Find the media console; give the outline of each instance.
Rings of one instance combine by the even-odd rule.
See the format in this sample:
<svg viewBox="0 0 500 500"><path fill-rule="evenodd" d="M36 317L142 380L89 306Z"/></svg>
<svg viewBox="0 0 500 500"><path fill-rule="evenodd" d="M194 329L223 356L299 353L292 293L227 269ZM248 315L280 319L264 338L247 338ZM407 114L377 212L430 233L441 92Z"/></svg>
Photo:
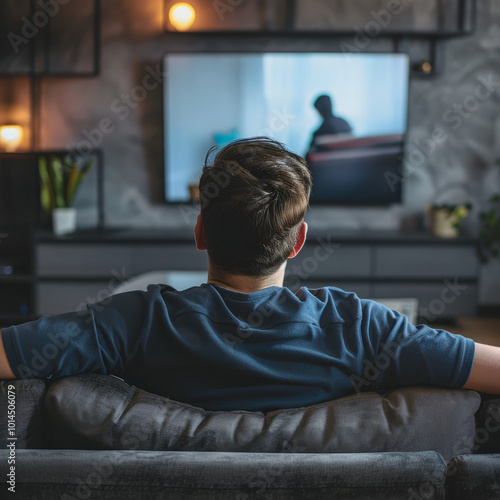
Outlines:
<svg viewBox="0 0 500 500"><path fill-rule="evenodd" d="M467 237L451 240L437 239L425 233L354 231L313 231L309 233L306 245L297 257L288 262L285 285L293 289L303 286L311 287L336 286L356 293L363 298L415 298L419 300L421 317L430 321L462 315L475 315L477 308L478 282L478 260L476 256L476 240ZM87 302L106 299L115 286L130 277L154 270L200 272L200 283L206 280L207 254L196 250L191 229L181 230L132 230L97 232L84 232L57 237L49 232L37 232L35 240L35 264L36 314L55 314L77 310Z"/></svg>

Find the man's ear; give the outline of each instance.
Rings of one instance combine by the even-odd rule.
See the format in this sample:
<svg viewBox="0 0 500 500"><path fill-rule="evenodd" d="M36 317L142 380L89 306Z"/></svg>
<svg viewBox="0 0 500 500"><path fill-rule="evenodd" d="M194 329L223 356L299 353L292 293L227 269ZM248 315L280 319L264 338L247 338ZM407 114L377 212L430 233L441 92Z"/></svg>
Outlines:
<svg viewBox="0 0 500 500"><path fill-rule="evenodd" d="M198 250L202 251L207 249L205 239L205 235L203 223L201 215L202 214L198 215L197 222L195 228L195 238L196 246Z"/></svg>
<svg viewBox="0 0 500 500"><path fill-rule="evenodd" d="M307 230L308 230L308 226L306 222L302 221L301 227L300 227L298 236L297 241L293 249L288 258L293 258L299 253L303 246L306 240Z"/></svg>

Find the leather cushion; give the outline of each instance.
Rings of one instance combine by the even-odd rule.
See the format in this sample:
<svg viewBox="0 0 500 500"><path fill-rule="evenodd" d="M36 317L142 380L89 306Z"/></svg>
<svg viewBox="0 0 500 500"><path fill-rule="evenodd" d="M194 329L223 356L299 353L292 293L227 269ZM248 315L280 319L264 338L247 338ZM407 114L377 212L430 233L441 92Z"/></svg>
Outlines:
<svg viewBox="0 0 500 500"><path fill-rule="evenodd" d="M372 392L355 395L303 408L279 410L267 413L242 411L207 411L137 389L114 377L93 374L63 378L52 383L45 398L45 408L55 436L57 446L63 448L210 451L279 452L306 452L310 453L408 451L437 451L447 460L456 454L455 447L460 446L460 452L464 453L464 443L469 443L469 453L473 447L474 415L480 404L480 395L473 391L424 387L411 387L395 390L384 396Z"/></svg>
<svg viewBox="0 0 500 500"><path fill-rule="evenodd" d="M16 449L29 448L44 448L49 446L49 436L44 416L43 403L46 390L46 386L44 380L26 379L20 380L0 380L0 413L2 421L0 428L0 441L5 444L11 442L8 437L16 437L15 445Z"/></svg>

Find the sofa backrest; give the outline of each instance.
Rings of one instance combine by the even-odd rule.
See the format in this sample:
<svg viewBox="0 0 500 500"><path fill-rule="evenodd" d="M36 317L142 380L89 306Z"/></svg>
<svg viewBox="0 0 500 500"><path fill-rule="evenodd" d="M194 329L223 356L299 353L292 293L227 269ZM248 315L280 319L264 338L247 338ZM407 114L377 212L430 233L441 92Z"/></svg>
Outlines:
<svg viewBox="0 0 500 500"><path fill-rule="evenodd" d="M5 424L0 426L0 438L5 444L9 437L16 437L16 448L71 448L94 449L267 451L284 452L399 451L436 450L446 459L460 454L498 452L500 448L500 398L481 394L482 401L478 412L479 395L472 391L417 387L396 390L386 394L366 393L306 408L282 410L265 414L258 412L211 412L154 395L133 387L114 377L98 375L67 377L50 383L40 380L0 380L0 409Z"/></svg>
<svg viewBox="0 0 500 500"><path fill-rule="evenodd" d="M360 394L308 407L274 411L269 413L241 411L208 411L152 394L129 385L114 377L93 374L66 378L52 382L45 399L45 408L49 423L54 430L54 445L61 448L203 451L341 453L400 451L437 451L447 460L460 453L471 453L474 443L474 416L480 404L480 395L474 391L419 387L402 388L383 395L373 392Z"/></svg>

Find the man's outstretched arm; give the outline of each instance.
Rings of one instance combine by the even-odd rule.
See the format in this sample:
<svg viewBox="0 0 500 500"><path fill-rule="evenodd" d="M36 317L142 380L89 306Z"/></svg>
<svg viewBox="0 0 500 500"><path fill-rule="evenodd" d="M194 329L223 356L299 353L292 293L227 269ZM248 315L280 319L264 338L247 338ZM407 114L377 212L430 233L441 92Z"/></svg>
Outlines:
<svg viewBox="0 0 500 500"><path fill-rule="evenodd" d="M0 379L12 379L16 378L12 370L6 354L1 335L0 331Z"/></svg>
<svg viewBox="0 0 500 500"><path fill-rule="evenodd" d="M467 389L472 389L481 392L492 394L500 394L500 347L491 346L475 343L475 353L473 363L469 377L466 383L463 387Z"/></svg>

